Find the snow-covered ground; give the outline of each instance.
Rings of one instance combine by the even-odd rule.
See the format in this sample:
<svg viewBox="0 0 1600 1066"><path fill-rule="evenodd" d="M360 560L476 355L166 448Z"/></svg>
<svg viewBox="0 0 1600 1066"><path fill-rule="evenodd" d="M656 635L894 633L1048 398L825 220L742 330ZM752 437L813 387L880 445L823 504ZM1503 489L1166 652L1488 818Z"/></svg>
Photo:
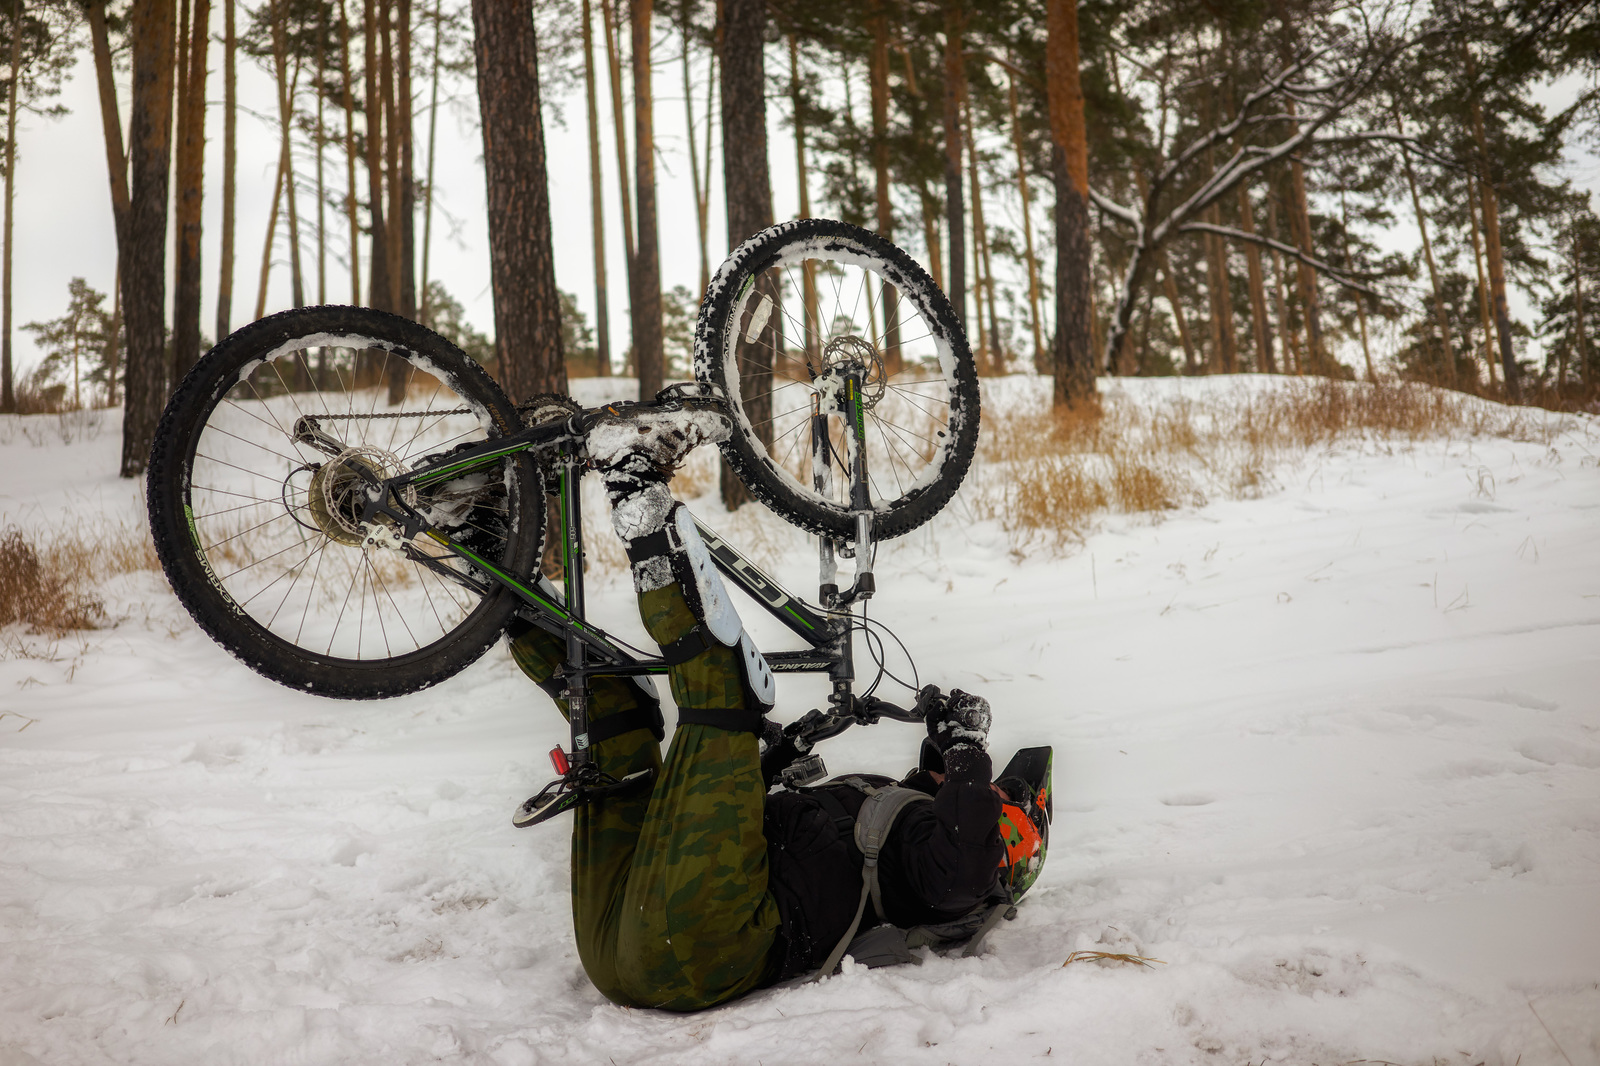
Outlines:
<svg viewBox="0 0 1600 1066"><path fill-rule="evenodd" d="M1600 1047L1600 425L1577 420L1550 445L1491 439L1338 445L1277 467L1273 492L1148 519L1111 517L1072 554L1014 553L1007 534L959 500L932 526L882 548L873 612L912 648L923 679L982 691L995 705L994 749L1054 744L1057 817L1047 869L1015 920L995 931L982 958L842 975L687 1017L617 1008L593 991L575 958L568 910L565 826L513 830L509 812L548 776L544 752L565 738L560 717L498 650L451 682L403 700L351 705L299 695L256 677L196 631L157 573L128 574L100 584L115 626L54 641L7 631L0 675L0 1064L495 1063L1183 1063L1597 1064ZM138 522L138 486L115 479L119 426L107 415L100 431L63 443L51 420L0 425L0 527ZM769 518L723 512L710 495L696 509L800 592L816 583L808 542ZM831 770L900 770L915 757L915 730L888 722L824 746ZM637 635L624 575L612 570L593 586L607 625ZM782 680L779 699L786 718L814 705L814 682ZM1064 960L1078 948L1163 959L1150 967ZM1119 384L1147 392L1225 388L1211 381ZM745 610L766 646L782 647L782 632Z"/></svg>

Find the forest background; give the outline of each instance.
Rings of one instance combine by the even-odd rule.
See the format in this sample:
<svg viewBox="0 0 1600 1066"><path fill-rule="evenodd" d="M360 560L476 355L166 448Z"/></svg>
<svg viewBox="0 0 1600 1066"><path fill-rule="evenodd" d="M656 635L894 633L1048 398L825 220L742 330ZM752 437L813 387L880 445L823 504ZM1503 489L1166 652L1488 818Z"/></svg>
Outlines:
<svg viewBox="0 0 1600 1066"><path fill-rule="evenodd" d="M1600 283L1600 219L1596 215L1600 2L1484 0L1428 5L1277 0L1271 3L847 0L545 0L533 5L415 0L173 0L0 0L4 132L5 220L0 410L125 404L123 473L138 473L156 413L177 377L215 337L271 310L319 301L368 303L424 320L488 363L517 398L593 373L639 376L641 392L684 372L699 290L735 239L777 218L830 214L886 233L922 260L962 309L981 373L1053 372L1058 404L1085 398L1094 375L1247 372L1403 377L1557 407L1593 405L1600 376L1593 310ZM511 132L486 159L482 124Z"/></svg>

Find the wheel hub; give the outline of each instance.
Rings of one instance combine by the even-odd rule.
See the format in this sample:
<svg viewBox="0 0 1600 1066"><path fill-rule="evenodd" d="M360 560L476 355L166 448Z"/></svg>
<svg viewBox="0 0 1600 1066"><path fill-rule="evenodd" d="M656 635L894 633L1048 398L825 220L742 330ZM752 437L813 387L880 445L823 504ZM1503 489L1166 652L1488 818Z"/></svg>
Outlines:
<svg viewBox="0 0 1600 1066"><path fill-rule="evenodd" d="M392 453L374 446L358 446L346 449L314 472L307 494L310 513L315 526L334 541L354 548L370 543L385 543L396 538L392 520L381 514L371 523L362 522L361 516L375 489L374 483L406 473L406 466ZM404 501L413 507L416 502L415 490L407 486L403 494Z"/></svg>

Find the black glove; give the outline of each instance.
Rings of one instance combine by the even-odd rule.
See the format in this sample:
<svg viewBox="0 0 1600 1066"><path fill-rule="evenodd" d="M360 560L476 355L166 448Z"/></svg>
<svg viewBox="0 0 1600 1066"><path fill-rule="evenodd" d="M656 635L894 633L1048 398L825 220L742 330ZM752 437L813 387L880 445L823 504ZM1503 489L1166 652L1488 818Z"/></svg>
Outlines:
<svg viewBox="0 0 1600 1066"><path fill-rule="evenodd" d="M956 746L967 745L981 752L986 750L987 738L992 716L988 701L978 696L956 689L945 695L935 695L927 701L925 721L930 739L942 754L947 754Z"/></svg>

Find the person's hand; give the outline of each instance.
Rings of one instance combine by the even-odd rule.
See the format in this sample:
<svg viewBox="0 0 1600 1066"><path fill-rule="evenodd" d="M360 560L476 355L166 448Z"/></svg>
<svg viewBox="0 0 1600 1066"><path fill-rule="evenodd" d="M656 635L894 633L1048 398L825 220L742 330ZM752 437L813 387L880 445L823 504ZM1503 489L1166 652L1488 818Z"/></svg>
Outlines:
<svg viewBox="0 0 1600 1066"><path fill-rule="evenodd" d="M979 751L985 751L992 716L988 700L955 688L948 695L938 696L929 701L925 720L930 738L942 754L948 754L951 749L959 745L967 745Z"/></svg>

